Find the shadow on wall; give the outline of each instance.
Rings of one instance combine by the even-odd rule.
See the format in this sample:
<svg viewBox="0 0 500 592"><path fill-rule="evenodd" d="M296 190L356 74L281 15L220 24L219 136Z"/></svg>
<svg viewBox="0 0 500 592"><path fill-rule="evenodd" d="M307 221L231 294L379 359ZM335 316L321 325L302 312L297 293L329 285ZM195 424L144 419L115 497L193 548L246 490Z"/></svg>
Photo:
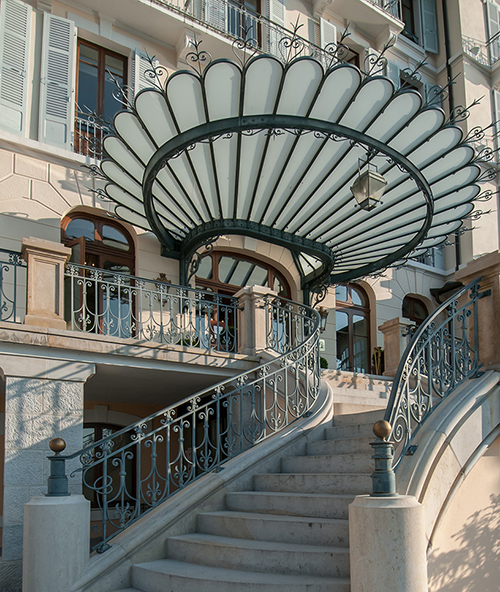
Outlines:
<svg viewBox="0 0 500 592"><path fill-rule="evenodd" d="M434 550L428 564L429 580L429 590L438 592L498 592L500 579L500 495L490 495L490 506L475 512L469 517L464 525L452 537L455 544L455 550L440 553L440 548Z"/></svg>

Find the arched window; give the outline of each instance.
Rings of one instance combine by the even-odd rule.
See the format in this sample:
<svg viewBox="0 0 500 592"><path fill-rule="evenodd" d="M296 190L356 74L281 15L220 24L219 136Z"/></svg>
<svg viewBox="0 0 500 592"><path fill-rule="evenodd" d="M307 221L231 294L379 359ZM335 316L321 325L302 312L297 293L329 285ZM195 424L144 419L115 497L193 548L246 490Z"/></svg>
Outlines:
<svg viewBox="0 0 500 592"><path fill-rule="evenodd" d="M422 301L417 298L410 296L405 296L403 300L402 309L402 316L406 318L415 322L416 326L420 326L429 314L426 305Z"/></svg>
<svg viewBox="0 0 500 592"><path fill-rule="evenodd" d="M127 230L116 221L83 213L75 213L62 220L62 242L72 249L71 262L79 265L97 268L103 271L97 276L90 269L80 268L75 277L90 278L82 284L67 278L65 286L65 316L73 328L78 328L83 331L131 338L134 329L132 320L134 305L130 290L123 290L123 285L133 285L133 280L125 280L116 275L135 276L135 254L133 240Z"/></svg>
<svg viewBox="0 0 500 592"><path fill-rule="evenodd" d="M271 266L255 259L243 255L224 252L214 252L202 258L196 277L196 286L221 294L231 295L237 292L241 287L257 285L268 287L284 298L290 298L290 288L283 275Z"/></svg>
<svg viewBox="0 0 500 592"><path fill-rule="evenodd" d="M336 286L336 334L337 356L337 369L341 370L367 373L371 371L370 355L369 312L369 302L366 293L359 285L350 284Z"/></svg>
<svg viewBox="0 0 500 592"><path fill-rule="evenodd" d="M101 269L129 275L135 275L135 256L133 240L127 230L114 220L103 218L82 213L75 213L64 218L62 222L62 242L72 249L71 261L78 264L92 266Z"/></svg>

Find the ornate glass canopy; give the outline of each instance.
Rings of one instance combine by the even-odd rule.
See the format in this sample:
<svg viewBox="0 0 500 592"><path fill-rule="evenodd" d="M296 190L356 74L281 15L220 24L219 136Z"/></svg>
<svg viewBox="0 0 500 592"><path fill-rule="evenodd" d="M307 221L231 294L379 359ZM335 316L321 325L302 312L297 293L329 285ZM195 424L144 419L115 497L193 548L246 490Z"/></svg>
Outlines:
<svg viewBox="0 0 500 592"><path fill-rule="evenodd" d="M140 91L133 104L114 118L115 132L104 139L105 158L100 167L108 181L104 191L117 205L115 214L135 225L152 230L161 242L164 254L181 259L185 267L196 250L223 234L244 234L290 248L302 277L302 288L311 290L327 283L337 283L368 275L443 243L449 234L458 230L473 208L481 170L475 162L474 150L465 143L461 129L445 118L443 110L410 88L395 89L391 81L373 70L366 75L355 66L332 59L330 64L310 56L299 56L284 64L274 56L258 55L238 63L224 59L202 63L207 56L198 50L190 56L199 69L174 72L163 87ZM369 211L358 206L350 187L369 165L388 182L380 205Z"/></svg>

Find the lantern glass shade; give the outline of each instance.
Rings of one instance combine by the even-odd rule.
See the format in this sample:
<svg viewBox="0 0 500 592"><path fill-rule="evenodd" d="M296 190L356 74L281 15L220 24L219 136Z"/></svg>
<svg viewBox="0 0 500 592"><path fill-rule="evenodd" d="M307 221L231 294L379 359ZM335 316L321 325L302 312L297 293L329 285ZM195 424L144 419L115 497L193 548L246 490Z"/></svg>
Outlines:
<svg viewBox="0 0 500 592"><path fill-rule="evenodd" d="M364 173L360 174L354 183L351 187L351 190L356 200L360 207L368 211L370 211L380 203L383 194L387 185L387 182L381 174L368 168Z"/></svg>
<svg viewBox="0 0 500 592"><path fill-rule="evenodd" d="M320 316L320 332L324 332L326 329L327 320L329 312L327 308L322 307L318 307L318 312Z"/></svg>

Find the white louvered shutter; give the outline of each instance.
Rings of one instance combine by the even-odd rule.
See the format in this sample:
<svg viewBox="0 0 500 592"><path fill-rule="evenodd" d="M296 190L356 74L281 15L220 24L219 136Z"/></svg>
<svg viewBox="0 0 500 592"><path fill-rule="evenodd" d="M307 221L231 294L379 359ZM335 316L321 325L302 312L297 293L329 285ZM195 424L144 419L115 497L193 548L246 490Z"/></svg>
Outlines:
<svg viewBox="0 0 500 592"><path fill-rule="evenodd" d="M328 45L332 44L336 45L337 41L337 30L335 26L331 23L325 19L320 18L320 28L321 48L324 49Z"/></svg>
<svg viewBox="0 0 500 592"><path fill-rule="evenodd" d="M227 21L226 12L226 4L224 0L206 0L205 5L205 21L214 28L219 31L226 32Z"/></svg>
<svg viewBox="0 0 500 592"><path fill-rule="evenodd" d="M135 95L142 90L146 88L151 88L155 86L155 79L150 77L146 72L152 70L152 66L150 62L147 58L147 54L144 52L139 50L135 50L132 72L132 88ZM155 67L159 65L159 61L155 59L154 64Z"/></svg>
<svg viewBox="0 0 500 592"><path fill-rule="evenodd" d="M500 92L496 90L492 90L493 96L493 121L495 122L496 134L496 138L497 146L500 146Z"/></svg>
<svg viewBox="0 0 500 592"><path fill-rule="evenodd" d="M285 0L268 0L268 18L274 23L282 27L285 27L286 11ZM271 26L270 24L268 34L268 52L273 55L281 59L283 59L280 49L279 41L284 37L284 32L279 28Z"/></svg>
<svg viewBox="0 0 500 592"><path fill-rule="evenodd" d="M72 21L44 12L42 56L41 61L40 107L39 126L39 141L68 149L72 147L72 134L74 123L74 90L76 43L75 27Z"/></svg>
<svg viewBox="0 0 500 592"><path fill-rule="evenodd" d="M421 0L421 14L422 20L423 42L425 50L431 53L438 53L439 49L438 42L437 14L436 9L436 0Z"/></svg>
<svg viewBox="0 0 500 592"><path fill-rule="evenodd" d="M32 10L30 6L18 0L3 0L0 5L0 126L4 129L26 136L27 130L28 76L30 57L29 53Z"/></svg>
<svg viewBox="0 0 500 592"><path fill-rule="evenodd" d="M486 5L487 13L488 39L493 38L500 30L500 25L499 8L497 4L490 1L488 1ZM490 50L491 58L494 62L500 58L500 41L498 37L490 45Z"/></svg>
<svg viewBox="0 0 500 592"><path fill-rule="evenodd" d="M442 107L442 96L441 94L442 88L438 85L428 83L424 83L424 87L425 99L429 104L433 106Z"/></svg>
<svg viewBox="0 0 500 592"><path fill-rule="evenodd" d="M386 66L386 70L385 74L393 83L396 91L400 88L401 84L401 78L400 69L393 61L387 60Z"/></svg>

